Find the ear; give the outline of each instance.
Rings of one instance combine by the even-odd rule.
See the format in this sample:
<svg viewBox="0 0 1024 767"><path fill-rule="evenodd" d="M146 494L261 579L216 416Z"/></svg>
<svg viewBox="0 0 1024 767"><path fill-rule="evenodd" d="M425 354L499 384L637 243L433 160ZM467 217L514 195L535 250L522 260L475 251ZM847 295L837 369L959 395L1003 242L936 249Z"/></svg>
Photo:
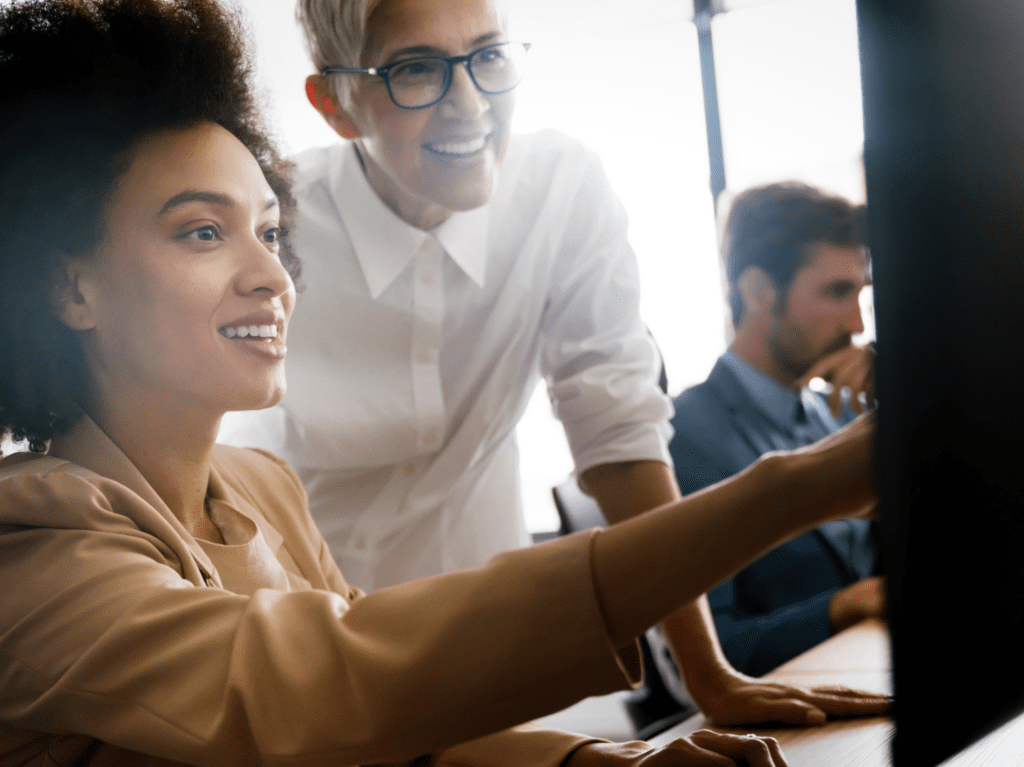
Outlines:
<svg viewBox="0 0 1024 767"><path fill-rule="evenodd" d="M750 267L743 272L738 281L737 286L743 301L745 314L762 315L773 311L777 302L778 292L771 277L760 267Z"/></svg>
<svg viewBox="0 0 1024 767"><path fill-rule="evenodd" d="M353 140L361 137L361 133L348 112L340 106L337 99L331 92L327 79L319 74L314 74L307 77L305 87L307 98L311 104L337 133L348 140Z"/></svg>
<svg viewBox="0 0 1024 767"><path fill-rule="evenodd" d="M89 276L90 270L85 259L66 260L55 276L51 296L51 300L54 313L61 322L73 330L88 330L96 327L95 306L95 296Z"/></svg>

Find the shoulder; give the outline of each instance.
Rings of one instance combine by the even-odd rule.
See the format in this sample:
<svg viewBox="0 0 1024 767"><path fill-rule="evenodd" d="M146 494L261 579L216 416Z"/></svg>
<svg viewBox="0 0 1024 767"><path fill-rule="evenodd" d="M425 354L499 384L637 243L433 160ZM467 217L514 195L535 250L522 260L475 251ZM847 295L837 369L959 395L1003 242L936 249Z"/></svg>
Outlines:
<svg viewBox="0 0 1024 767"><path fill-rule="evenodd" d="M673 400L674 413L671 422L674 432L670 445L670 449L677 464L683 461L685 456L702 455L713 451L713 447L732 429L729 414L713 388L708 382L703 382L684 391Z"/></svg>
<svg viewBox="0 0 1024 767"><path fill-rule="evenodd" d="M127 529L148 529L160 514L126 486L68 461L47 456L16 455L0 461L0 531L9 532L17 526L73 530L91 530L105 532L121 532Z"/></svg>
<svg viewBox="0 0 1024 767"><path fill-rule="evenodd" d="M345 149L345 143L337 142L326 146L309 148L299 153L293 158L292 184L294 195L299 196L327 180L331 163L339 161L341 155Z"/></svg>
<svg viewBox="0 0 1024 767"><path fill-rule="evenodd" d="M729 410L713 382L705 381L686 390L673 400L675 412L671 421L674 432L669 447L682 493L686 494L726 478L743 467L736 457L741 451L737 442L739 438Z"/></svg>
<svg viewBox="0 0 1024 767"><path fill-rule="evenodd" d="M596 158L596 153L591 150L581 141L555 129L547 128L536 132L523 134L514 134L510 140L510 151L523 153L529 156L560 158Z"/></svg>
<svg viewBox="0 0 1024 767"><path fill-rule="evenodd" d="M545 129L534 133L524 134L514 134L511 138L505 165L502 174L511 176L520 181L549 179L556 175L566 180L576 176L577 182L585 176L588 170L601 168L598 155L578 140L553 129Z"/></svg>
<svg viewBox="0 0 1024 767"><path fill-rule="evenodd" d="M674 414L672 422L677 434L706 433L710 427L715 427L728 422L729 414L714 382L709 379L685 390L673 400Z"/></svg>

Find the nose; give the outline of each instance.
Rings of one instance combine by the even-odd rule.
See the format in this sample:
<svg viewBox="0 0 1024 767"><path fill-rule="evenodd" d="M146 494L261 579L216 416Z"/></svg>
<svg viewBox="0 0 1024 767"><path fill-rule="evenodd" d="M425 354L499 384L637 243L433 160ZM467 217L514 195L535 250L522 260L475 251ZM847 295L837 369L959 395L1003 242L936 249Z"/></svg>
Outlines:
<svg viewBox="0 0 1024 767"><path fill-rule="evenodd" d="M281 262L279 254L254 234L246 243L243 265L238 274L238 291L244 295L264 293L266 297L277 298L294 291L294 286L290 275Z"/></svg>
<svg viewBox="0 0 1024 767"><path fill-rule="evenodd" d="M475 119L480 117L490 109L490 103L486 95L477 88L469 73L467 64L465 62L453 65L452 80L449 89L442 101L442 116L466 119Z"/></svg>
<svg viewBox="0 0 1024 767"><path fill-rule="evenodd" d="M850 306L848 309L846 320L847 329L853 335L863 334L865 328L859 298L859 294L855 294L850 302Z"/></svg>

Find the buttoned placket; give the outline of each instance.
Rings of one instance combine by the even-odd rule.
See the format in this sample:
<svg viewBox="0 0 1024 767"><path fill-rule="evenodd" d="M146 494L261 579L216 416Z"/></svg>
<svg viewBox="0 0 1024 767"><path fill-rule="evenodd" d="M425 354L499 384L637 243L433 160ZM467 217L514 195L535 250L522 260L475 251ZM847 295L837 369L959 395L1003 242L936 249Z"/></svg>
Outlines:
<svg viewBox="0 0 1024 767"><path fill-rule="evenodd" d="M444 249L434 237L427 237L416 256L413 265L412 333L411 338L410 361L416 429L417 451L421 454L435 452L445 439L445 410L442 393L440 368L441 334L444 309L443 282L443 269Z"/></svg>
<svg viewBox="0 0 1024 767"><path fill-rule="evenodd" d="M409 367L412 386L412 417L415 430L415 449L419 457L396 466L389 480L373 503L365 509L352 531L348 555L351 567L354 560L360 562L348 575L355 583L367 583L376 557L376 547L381 537L387 534L391 519L380 510L398 507L420 475L430 456L441 448L446 437L446 412L442 394L440 368L441 332L444 312L443 277L445 251L435 237L426 236L412 261L410 273L405 278L411 280L411 332L409 352Z"/></svg>

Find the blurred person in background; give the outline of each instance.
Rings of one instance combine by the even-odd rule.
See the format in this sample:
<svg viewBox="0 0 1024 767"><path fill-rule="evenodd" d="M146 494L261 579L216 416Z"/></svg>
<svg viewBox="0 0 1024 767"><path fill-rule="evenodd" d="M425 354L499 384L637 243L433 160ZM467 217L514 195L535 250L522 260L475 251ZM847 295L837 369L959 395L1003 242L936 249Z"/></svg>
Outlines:
<svg viewBox="0 0 1024 767"><path fill-rule="evenodd" d="M766 452L803 447L832 434L873 403L874 348L853 344L852 337L864 332L859 296L870 280L863 206L796 181L751 188L735 197L728 211L723 247L735 337L728 351L720 357L706 381L686 390L675 399L674 434L670 444L677 481L686 495L740 472ZM864 520L842 520L826 524L775 549L707 594L725 656L740 671L758 677L862 618L884 616L886 600L873 524ZM680 699L687 699L659 634L651 632L660 669ZM828 395L806 388L813 378L822 378L832 386Z"/></svg>

